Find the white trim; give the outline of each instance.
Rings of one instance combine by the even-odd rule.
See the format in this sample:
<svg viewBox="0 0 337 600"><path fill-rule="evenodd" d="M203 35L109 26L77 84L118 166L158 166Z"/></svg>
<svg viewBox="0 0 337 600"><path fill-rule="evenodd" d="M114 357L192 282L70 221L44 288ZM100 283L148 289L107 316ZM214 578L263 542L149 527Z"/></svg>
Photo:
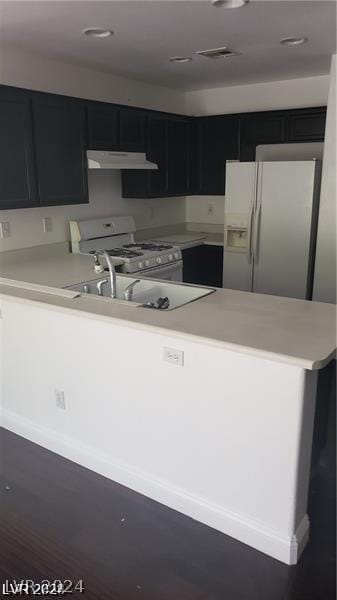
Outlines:
<svg viewBox="0 0 337 600"><path fill-rule="evenodd" d="M169 482L161 480L124 462L111 458L108 454L63 435L49 428L35 423L29 419L4 408L1 412L1 426L93 471L184 514L287 564L296 564L304 548L309 536L309 520L306 514L302 520L295 534L288 536L248 517L234 512L218 505L212 504L200 497L191 494L180 488L174 486Z"/></svg>

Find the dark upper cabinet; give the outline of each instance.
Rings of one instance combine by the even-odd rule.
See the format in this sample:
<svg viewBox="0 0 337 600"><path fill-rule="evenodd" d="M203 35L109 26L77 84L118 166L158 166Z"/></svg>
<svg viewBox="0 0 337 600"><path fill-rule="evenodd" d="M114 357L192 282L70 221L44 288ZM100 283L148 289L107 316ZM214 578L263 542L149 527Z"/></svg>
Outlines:
<svg viewBox="0 0 337 600"><path fill-rule="evenodd" d="M38 93L33 95L33 111L36 153L38 184L41 205L72 204L88 202L87 171L85 132L85 109L82 102L64 97Z"/></svg>
<svg viewBox="0 0 337 600"><path fill-rule="evenodd" d="M148 172L149 186L149 197L156 197L167 196L169 192L168 173L168 162L167 158L168 150L167 132L168 122L166 118L155 116L150 116L148 119L148 131L147 158L158 165L158 170L152 170Z"/></svg>
<svg viewBox="0 0 337 600"><path fill-rule="evenodd" d="M170 118L168 124L168 186L170 195L186 195L189 191L189 140L190 128L188 119L182 119L178 118Z"/></svg>
<svg viewBox="0 0 337 600"><path fill-rule="evenodd" d="M255 161L255 156L256 146L263 144L271 144L282 143L286 141L286 116L285 112L280 113L275 112L271 113L254 113L246 115L242 118L241 129L241 140L240 159L243 161Z"/></svg>
<svg viewBox="0 0 337 600"><path fill-rule="evenodd" d="M199 194L200 180L199 153L200 148L199 131L200 130L199 123L199 119L195 118L191 119L190 126L190 139L189 162L189 182L190 194Z"/></svg>
<svg viewBox="0 0 337 600"><path fill-rule="evenodd" d="M190 121L180 117L148 113L147 122L147 145L146 150L147 158L158 165L159 170L122 170L122 197L145 198L176 196L189 194L189 147Z"/></svg>
<svg viewBox="0 0 337 600"><path fill-rule="evenodd" d="M147 120L147 145L146 154L148 159L158 165L158 170L122 170L122 193L123 197L144 198L149 198L164 197L169 195L168 184L168 159L167 155L168 147L168 143L167 139L168 133L168 123L166 115L156 115L149 113Z"/></svg>
<svg viewBox="0 0 337 600"><path fill-rule="evenodd" d="M31 104L29 95L23 91L13 89L0 86L0 189L0 209L6 209L33 206L38 203L36 185L36 181L33 140Z"/></svg>
<svg viewBox="0 0 337 600"><path fill-rule="evenodd" d="M88 134L87 147L92 150L115 150L119 148L119 112L117 108L111 104L97 103L89 103L87 106L87 114Z"/></svg>
<svg viewBox="0 0 337 600"><path fill-rule="evenodd" d="M227 160L255 161L256 145L263 144L324 141L326 107L203 117L185 117L102 102L88 101L5 86L0 87L0 209L83 203L88 202L87 166L86 149L146 152L148 159L158 164L159 170L122 170L122 196L134 198L156 198L191 194L222 195L225 191L225 164Z"/></svg>
<svg viewBox="0 0 337 600"><path fill-rule="evenodd" d="M226 160L234 160L239 158L240 136L240 121L238 117L233 117L221 116L219 117L204 117L199 119L198 135L199 149L199 159L196 164L197 174L193 178L194 181L198 180L196 185L199 194L224 194L225 190L225 166Z"/></svg>
<svg viewBox="0 0 337 600"><path fill-rule="evenodd" d="M119 118L119 144L120 150L135 152L145 152L146 148L146 115L145 111L138 110L125 107L120 109Z"/></svg>
<svg viewBox="0 0 337 600"><path fill-rule="evenodd" d="M326 114L326 108L320 108L318 109L313 109L306 111L293 111L288 113L287 136L287 141L291 142L324 141Z"/></svg>

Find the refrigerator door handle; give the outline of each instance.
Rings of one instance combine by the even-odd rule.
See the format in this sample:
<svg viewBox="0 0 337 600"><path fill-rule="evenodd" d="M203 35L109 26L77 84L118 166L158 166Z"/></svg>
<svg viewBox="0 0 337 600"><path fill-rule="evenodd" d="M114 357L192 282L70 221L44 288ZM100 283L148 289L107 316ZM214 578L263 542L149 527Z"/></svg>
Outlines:
<svg viewBox="0 0 337 600"><path fill-rule="evenodd" d="M258 168L256 192L256 196L257 200L256 203L256 211L254 221L254 241L252 253L252 257L255 263L259 262L258 261L258 252L259 240L260 224L260 220L262 200L262 190L263 168L263 162L258 163Z"/></svg>
<svg viewBox="0 0 337 600"><path fill-rule="evenodd" d="M251 264L253 259L252 246L252 231L253 225L254 207L254 203L252 200L249 216L248 230L247 251L247 258L248 264Z"/></svg>
<svg viewBox="0 0 337 600"><path fill-rule="evenodd" d="M257 189L258 179L258 164L255 164L254 176L254 180L252 188L252 193L250 211L249 215L248 228L247 253L247 258L248 264L252 264L254 259L253 246L253 238L255 238L254 231L255 216L256 202Z"/></svg>

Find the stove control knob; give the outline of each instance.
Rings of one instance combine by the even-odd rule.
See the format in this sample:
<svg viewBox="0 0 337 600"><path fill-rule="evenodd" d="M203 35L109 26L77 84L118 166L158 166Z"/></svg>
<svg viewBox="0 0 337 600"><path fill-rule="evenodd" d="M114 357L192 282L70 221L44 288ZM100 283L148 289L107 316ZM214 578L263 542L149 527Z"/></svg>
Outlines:
<svg viewBox="0 0 337 600"><path fill-rule="evenodd" d="M150 266L150 261L148 260L145 261L145 266L148 267Z"/></svg>
<svg viewBox="0 0 337 600"><path fill-rule="evenodd" d="M157 264L161 264L162 262L162 260L159 256L156 260Z"/></svg>
<svg viewBox="0 0 337 600"><path fill-rule="evenodd" d="M139 262L138 264L138 268L141 269L143 268L143 262Z"/></svg>
<svg viewBox="0 0 337 600"><path fill-rule="evenodd" d="M179 258L179 253L175 252L177 253L174 253L174 257L177 261Z"/></svg>
<svg viewBox="0 0 337 600"><path fill-rule="evenodd" d="M171 254L169 254L168 259L170 261L174 260L173 259L173 255Z"/></svg>

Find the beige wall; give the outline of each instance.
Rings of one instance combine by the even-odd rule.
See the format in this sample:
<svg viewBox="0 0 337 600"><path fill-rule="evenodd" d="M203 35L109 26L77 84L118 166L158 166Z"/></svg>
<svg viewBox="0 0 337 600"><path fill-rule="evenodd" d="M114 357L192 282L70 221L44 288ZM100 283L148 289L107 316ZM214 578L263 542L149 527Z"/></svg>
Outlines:
<svg viewBox="0 0 337 600"><path fill-rule="evenodd" d="M185 222L185 198L166 198L148 200L128 199L123 199L121 195L121 173L117 171L89 172L89 195L90 203L86 205L76 205L1 211L0 216L1 221L10 221L11 237L7 239L0 239L0 251L10 250L39 245L62 242L69 239L68 220L73 219L81 219L112 215L134 215L137 229L142 229ZM45 233L43 229L43 217L52 217L53 232Z"/></svg>
<svg viewBox="0 0 337 600"><path fill-rule="evenodd" d="M218 88L186 92L186 113L198 116L203 115L224 114L290 108L300 108L314 106L326 105L327 101L329 85L329 75L288 80Z"/></svg>
<svg viewBox="0 0 337 600"><path fill-rule="evenodd" d="M314 288L314 292L313 296L315 300L336 303L336 195L337 191L336 178L337 163L336 148L336 55L333 56L331 68L331 76L327 115L322 178L320 206L315 271Z"/></svg>
<svg viewBox="0 0 337 600"><path fill-rule="evenodd" d="M117 76L72 64L45 58L39 55L21 51L17 49L1 46L0 51L0 83L25 88L80 97L97 100L106 101L184 114L185 110L185 98L182 92L164 87L149 84Z"/></svg>

